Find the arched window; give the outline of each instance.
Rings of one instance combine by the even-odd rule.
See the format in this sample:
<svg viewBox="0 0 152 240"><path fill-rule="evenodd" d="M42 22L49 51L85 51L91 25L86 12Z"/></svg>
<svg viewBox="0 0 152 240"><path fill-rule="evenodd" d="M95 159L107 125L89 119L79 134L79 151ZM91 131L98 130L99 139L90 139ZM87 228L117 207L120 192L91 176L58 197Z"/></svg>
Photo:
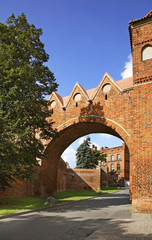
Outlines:
<svg viewBox="0 0 152 240"><path fill-rule="evenodd" d="M111 171L114 171L114 164L111 164Z"/></svg>
<svg viewBox="0 0 152 240"><path fill-rule="evenodd" d="M152 46L148 45L147 45L143 47L142 50L142 61L144 61L152 58Z"/></svg>
<svg viewBox="0 0 152 240"><path fill-rule="evenodd" d="M119 172L120 168L120 164L117 164L117 169Z"/></svg>

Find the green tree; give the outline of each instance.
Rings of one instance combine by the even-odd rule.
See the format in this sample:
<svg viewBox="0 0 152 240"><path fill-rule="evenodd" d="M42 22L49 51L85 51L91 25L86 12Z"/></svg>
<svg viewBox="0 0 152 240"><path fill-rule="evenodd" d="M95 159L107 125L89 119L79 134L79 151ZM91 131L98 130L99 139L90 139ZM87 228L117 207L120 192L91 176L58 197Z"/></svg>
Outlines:
<svg viewBox="0 0 152 240"><path fill-rule="evenodd" d="M98 162L100 161L102 161L100 162L105 161L105 154L102 153L98 150L92 150L92 163L95 168L97 164L98 166Z"/></svg>
<svg viewBox="0 0 152 240"><path fill-rule="evenodd" d="M48 109L48 102L45 95L49 95L58 87L54 75L45 64L48 61L49 57L44 48L44 44L41 42L40 37L42 34L42 29L38 29L32 24L30 25L27 21L26 17L23 13L15 19L14 13L6 22L6 24L0 22L0 189L4 189L17 179L23 179L31 177L34 167L39 163L37 159L42 157L44 147L41 141L36 138L35 132L38 131L41 139L47 139L53 136L54 132L52 129L52 120L48 123L46 119L51 116L50 112Z"/></svg>
<svg viewBox="0 0 152 240"><path fill-rule="evenodd" d="M88 169L93 168L92 159L92 154L90 146L90 139L88 136L78 148L77 147L76 154L76 168L81 168L85 169L84 168Z"/></svg>

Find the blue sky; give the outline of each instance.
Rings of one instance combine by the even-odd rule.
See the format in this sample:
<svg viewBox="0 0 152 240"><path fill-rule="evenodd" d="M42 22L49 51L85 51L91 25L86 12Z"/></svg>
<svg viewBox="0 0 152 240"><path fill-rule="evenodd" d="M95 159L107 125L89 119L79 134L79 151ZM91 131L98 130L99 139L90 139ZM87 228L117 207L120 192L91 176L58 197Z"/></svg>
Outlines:
<svg viewBox="0 0 152 240"><path fill-rule="evenodd" d="M151 0L66 0L0 0L0 22L5 22L8 17L13 13L17 16L24 12L27 17L29 23L33 23L38 28L42 28L43 32L41 39L45 46L46 51L50 56L49 62L47 63L52 72L54 72L56 78L59 85L58 92L62 97L69 95L76 82L80 83L85 90L90 89L98 86L105 72L108 72L116 81L131 75L131 65L132 67L130 42L129 38L128 25L130 20L144 17L152 8ZM100 146L106 145L110 147L123 144L122 142L116 138L111 136L98 134L92 134L90 140ZM70 154L65 155L66 151L63 155L67 159L69 155L72 156L70 150L75 152L76 147L83 141L79 139L70 146L68 150ZM69 161L72 167L75 160L71 157Z"/></svg>

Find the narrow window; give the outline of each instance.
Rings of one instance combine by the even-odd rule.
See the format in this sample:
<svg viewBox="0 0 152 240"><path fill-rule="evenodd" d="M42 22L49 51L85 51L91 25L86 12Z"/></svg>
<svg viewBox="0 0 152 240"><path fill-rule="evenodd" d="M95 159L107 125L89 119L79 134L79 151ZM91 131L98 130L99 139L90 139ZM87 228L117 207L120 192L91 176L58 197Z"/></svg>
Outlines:
<svg viewBox="0 0 152 240"><path fill-rule="evenodd" d="M108 156L106 154L105 161L108 162Z"/></svg>
<svg viewBox="0 0 152 240"><path fill-rule="evenodd" d="M117 164L117 169L119 172L120 168L120 164Z"/></svg>
<svg viewBox="0 0 152 240"><path fill-rule="evenodd" d="M114 161L114 155L111 155L111 161Z"/></svg>
<svg viewBox="0 0 152 240"><path fill-rule="evenodd" d="M105 100L107 100L107 94L105 94Z"/></svg>
<svg viewBox="0 0 152 240"><path fill-rule="evenodd" d="M120 160L120 154L117 154L117 160Z"/></svg>

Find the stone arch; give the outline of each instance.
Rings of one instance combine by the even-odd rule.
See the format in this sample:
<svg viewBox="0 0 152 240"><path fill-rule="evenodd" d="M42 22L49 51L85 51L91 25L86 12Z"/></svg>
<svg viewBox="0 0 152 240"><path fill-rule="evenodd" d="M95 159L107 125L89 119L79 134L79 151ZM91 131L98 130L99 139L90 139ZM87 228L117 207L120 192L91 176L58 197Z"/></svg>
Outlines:
<svg viewBox="0 0 152 240"><path fill-rule="evenodd" d="M41 190L41 195L45 196L51 194L56 191L57 186L56 185L57 167L58 161L60 157L66 148L73 142L80 137L81 137L88 134L95 133L107 133L117 137L123 140L127 144L129 144L129 139L130 137L128 132L119 124L117 122L107 118L99 116L93 115L90 116L82 116L82 118L77 118L68 120L68 122L65 122L66 126L64 126L60 125L58 129L60 130L59 132L59 136L49 142L46 151L46 156L47 157L42 160L41 183L42 183Z"/></svg>

